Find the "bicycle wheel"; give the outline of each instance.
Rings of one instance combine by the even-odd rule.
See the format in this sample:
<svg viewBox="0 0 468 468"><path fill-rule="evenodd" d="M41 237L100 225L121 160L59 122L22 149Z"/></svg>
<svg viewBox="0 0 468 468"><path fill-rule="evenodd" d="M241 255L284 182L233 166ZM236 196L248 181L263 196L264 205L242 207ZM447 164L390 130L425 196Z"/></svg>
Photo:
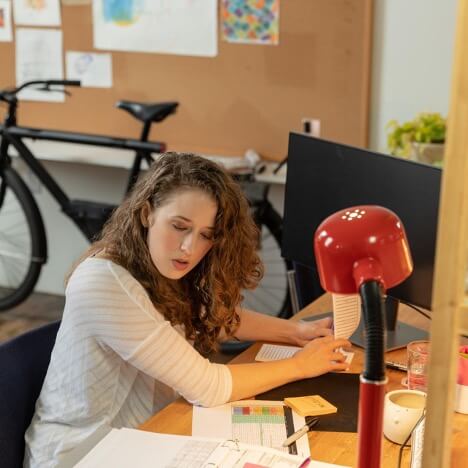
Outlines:
<svg viewBox="0 0 468 468"><path fill-rule="evenodd" d="M287 264L281 253L282 219L268 200L264 199L257 206L253 205L253 216L260 230L259 249L259 254L263 262L265 271L262 279L255 290L243 290L244 299L241 305L248 309L252 309L270 315L285 318L290 317L291 311L288 285L287 280Z"/></svg>
<svg viewBox="0 0 468 468"><path fill-rule="evenodd" d="M0 170L0 311L4 311L22 302L32 291L38 279L42 265L46 260L47 252L45 232L41 216L37 206L28 188L13 168L9 167Z"/></svg>
<svg viewBox="0 0 468 468"><path fill-rule="evenodd" d="M269 202L264 196L262 200L252 205L252 215L260 231L259 246L259 254L264 264L264 276L255 290L246 290L242 292L244 299L240 305L245 308L282 318L287 318L291 316L291 309L289 292L287 280L287 262L281 256L282 219ZM245 341L230 340L220 343L220 351L227 354L236 354L244 350L253 343Z"/></svg>

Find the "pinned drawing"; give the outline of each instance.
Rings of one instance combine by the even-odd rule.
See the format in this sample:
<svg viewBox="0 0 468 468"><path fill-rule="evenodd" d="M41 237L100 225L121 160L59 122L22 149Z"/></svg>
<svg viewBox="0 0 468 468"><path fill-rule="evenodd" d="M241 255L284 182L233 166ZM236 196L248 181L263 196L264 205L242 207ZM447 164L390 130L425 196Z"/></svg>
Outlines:
<svg viewBox="0 0 468 468"><path fill-rule="evenodd" d="M93 19L94 47L99 49L201 56L215 56L217 52L217 0L93 0Z"/></svg>
<svg viewBox="0 0 468 468"><path fill-rule="evenodd" d="M275 45L279 44L279 0L222 0L222 38L228 42L239 43L264 44Z"/></svg>
<svg viewBox="0 0 468 468"><path fill-rule="evenodd" d="M59 80L63 78L62 41L62 31L54 29L32 28L18 28L16 31L16 85L18 86L27 81L49 79L52 77ZM19 99L26 100L64 102L64 94L61 92L44 92L34 88L27 88L19 93Z"/></svg>
<svg viewBox="0 0 468 468"><path fill-rule="evenodd" d="M86 52L66 51L66 73L67 79L80 81L82 87L112 87L112 62L110 54L101 54Z"/></svg>
<svg viewBox="0 0 468 468"><path fill-rule="evenodd" d="M12 41L11 13L11 9L9 1L1 0L0 3L0 41Z"/></svg>
<svg viewBox="0 0 468 468"><path fill-rule="evenodd" d="M104 20L121 26L125 26L130 25L136 22L143 11L143 7L144 5L143 0L103 0L103 12Z"/></svg>
<svg viewBox="0 0 468 468"><path fill-rule="evenodd" d="M14 16L15 24L23 25L42 26L60 26L60 7L59 0L13 0Z"/></svg>

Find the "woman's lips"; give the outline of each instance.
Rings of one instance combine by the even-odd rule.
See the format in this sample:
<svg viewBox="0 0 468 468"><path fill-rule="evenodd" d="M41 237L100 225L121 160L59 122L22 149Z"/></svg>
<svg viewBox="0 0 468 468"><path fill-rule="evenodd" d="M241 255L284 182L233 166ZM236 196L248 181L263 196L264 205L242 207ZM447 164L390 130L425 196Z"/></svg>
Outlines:
<svg viewBox="0 0 468 468"><path fill-rule="evenodd" d="M172 264L176 270L182 271L188 268L189 266L189 265L188 261L184 261L175 259L176 260L172 260Z"/></svg>

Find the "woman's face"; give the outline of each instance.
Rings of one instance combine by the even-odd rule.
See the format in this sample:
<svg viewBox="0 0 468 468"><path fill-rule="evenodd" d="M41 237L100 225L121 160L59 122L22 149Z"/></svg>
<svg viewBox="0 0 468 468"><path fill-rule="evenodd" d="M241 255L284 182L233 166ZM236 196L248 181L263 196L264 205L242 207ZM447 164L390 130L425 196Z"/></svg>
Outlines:
<svg viewBox="0 0 468 468"><path fill-rule="evenodd" d="M218 207L214 199L204 191L197 189L187 189L176 192L170 196L166 203L150 212L149 204L142 212L142 223L148 227L147 242L151 258L155 266L161 274L167 278L176 280L182 278L199 263L212 247L216 214Z"/></svg>

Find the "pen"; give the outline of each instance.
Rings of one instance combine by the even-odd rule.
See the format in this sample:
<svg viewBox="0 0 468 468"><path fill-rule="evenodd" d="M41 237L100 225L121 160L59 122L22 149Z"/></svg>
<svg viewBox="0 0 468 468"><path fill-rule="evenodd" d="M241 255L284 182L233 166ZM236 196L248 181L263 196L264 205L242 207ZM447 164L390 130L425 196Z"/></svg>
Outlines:
<svg viewBox="0 0 468 468"><path fill-rule="evenodd" d="M309 431L312 427L316 425L319 419L318 417L315 417L306 422L306 424L290 436L283 442L282 447L286 447L290 445L301 437Z"/></svg>
<svg viewBox="0 0 468 468"><path fill-rule="evenodd" d="M389 361L385 361L385 363L386 367L402 371L406 372L407 371L407 367L406 364L399 362Z"/></svg>

